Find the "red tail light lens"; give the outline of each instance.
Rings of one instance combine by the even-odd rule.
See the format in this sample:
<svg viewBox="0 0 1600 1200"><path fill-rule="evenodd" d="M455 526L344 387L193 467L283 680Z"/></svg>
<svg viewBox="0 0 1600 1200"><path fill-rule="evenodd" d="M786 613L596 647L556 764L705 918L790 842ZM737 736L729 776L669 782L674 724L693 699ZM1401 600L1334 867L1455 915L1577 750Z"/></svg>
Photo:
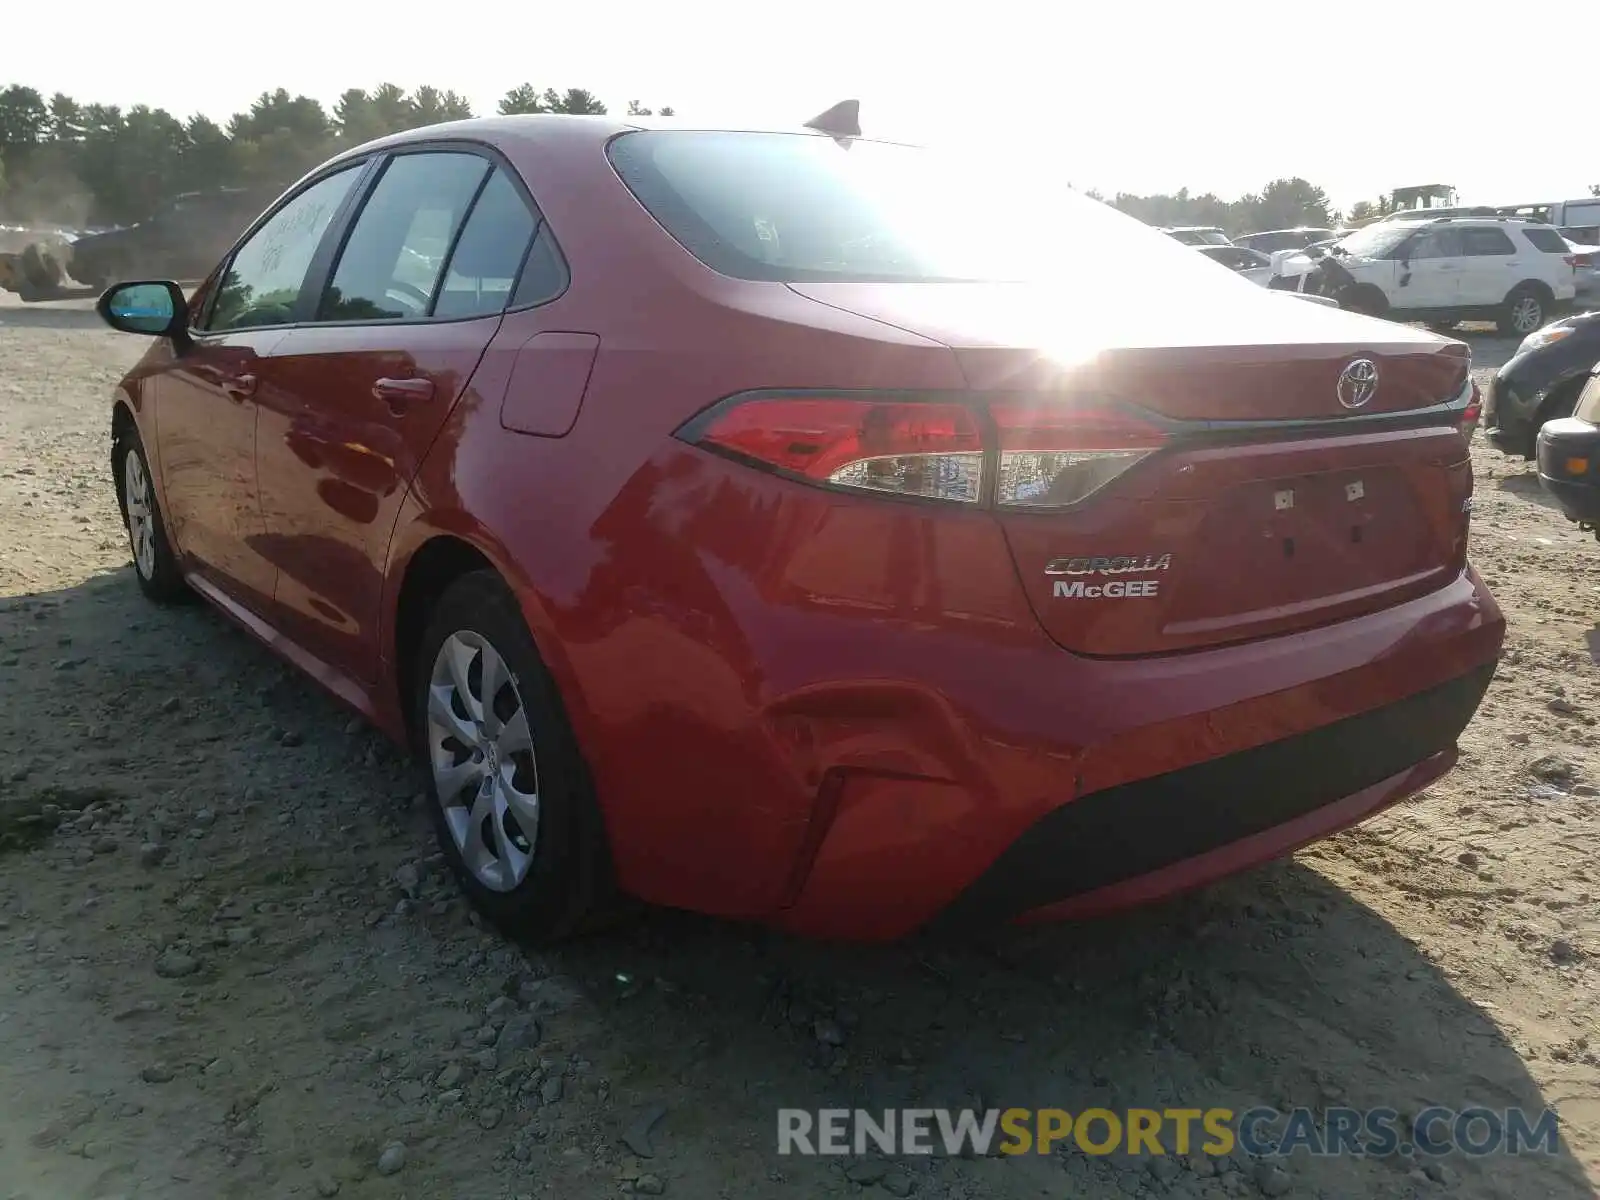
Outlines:
<svg viewBox="0 0 1600 1200"><path fill-rule="evenodd" d="M785 397L748 399L717 414L691 439L813 482L918 497L976 503L981 495L984 451L974 412L962 405L823 397Z"/></svg>
<svg viewBox="0 0 1600 1200"><path fill-rule="evenodd" d="M1122 409L1044 402L1003 402L987 406L994 434L985 438L980 411L964 403L820 396L751 397L710 411L679 432L684 439L809 482L845 488L975 504L984 497L987 471L998 469L993 500L1000 505L1039 508L1064 507L1088 498L1167 442L1169 435L1162 427Z"/></svg>
<svg viewBox="0 0 1600 1200"><path fill-rule="evenodd" d="M1166 443L1170 436L1163 428L1117 407L1090 408L1052 404L1001 403L989 406L1000 439L996 503L1022 507L1057 507L1075 504L1094 494Z"/></svg>
<svg viewBox="0 0 1600 1200"><path fill-rule="evenodd" d="M1481 392L1475 380L1471 384L1471 391L1469 403L1463 413L1459 427L1464 434L1470 437L1476 426L1481 416Z"/></svg>

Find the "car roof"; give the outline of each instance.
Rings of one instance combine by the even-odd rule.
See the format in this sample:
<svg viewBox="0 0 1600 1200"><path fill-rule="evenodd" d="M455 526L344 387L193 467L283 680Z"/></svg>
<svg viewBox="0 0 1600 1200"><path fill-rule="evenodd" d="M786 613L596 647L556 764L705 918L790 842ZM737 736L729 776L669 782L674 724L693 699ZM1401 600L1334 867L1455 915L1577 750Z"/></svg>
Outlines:
<svg viewBox="0 0 1600 1200"><path fill-rule="evenodd" d="M1437 223L1441 226L1452 227L1479 227L1490 226L1494 227L1513 226L1524 228L1534 225L1543 225L1539 222L1531 222L1522 218L1485 216L1441 218Z"/></svg>
<svg viewBox="0 0 1600 1200"><path fill-rule="evenodd" d="M685 123L675 118L634 117L545 113L481 117L430 125L386 135L350 149L337 156L340 160L415 142L458 139L500 145L517 142L560 143L570 147L602 144L621 133L653 129L700 132L739 132L785 134L823 138L831 135L798 126L786 128L746 124ZM893 143L891 139L852 138L846 140Z"/></svg>

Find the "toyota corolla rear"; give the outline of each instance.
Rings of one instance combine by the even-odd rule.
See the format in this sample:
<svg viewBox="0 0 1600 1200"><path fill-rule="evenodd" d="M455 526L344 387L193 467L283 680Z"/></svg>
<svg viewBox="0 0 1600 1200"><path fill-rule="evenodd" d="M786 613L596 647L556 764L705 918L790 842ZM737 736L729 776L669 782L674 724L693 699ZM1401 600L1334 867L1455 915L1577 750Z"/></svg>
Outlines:
<svg viewBox="0 0 1600 1200"><path fill-rule="evenodd" d="M717 707L730 733L715 799L770 885L761 915L807 933L892 937L933 921L984 921L1093 912L1158 897L1293 850L1416 792L1447 770L1499 657L1504 620L1466 559L1473 480L1460 424L1473 398L1467 347L1408 327L1306 304L1235 279L1158 233L1068 191L996 194L992 179L928 178L921 150L823 137L645 132L617 138L610 158L646 211L718 278L698 298L728 349L708 368L689 354L659 381L664 398L711 393L651 462L648 509L674 543L651 542L650 562L698 589L702 651L743 683ZM706 908L651 870L666 850L661 836L617 856L636 890ZM737 891L746 863L704 868Z"/></svg>

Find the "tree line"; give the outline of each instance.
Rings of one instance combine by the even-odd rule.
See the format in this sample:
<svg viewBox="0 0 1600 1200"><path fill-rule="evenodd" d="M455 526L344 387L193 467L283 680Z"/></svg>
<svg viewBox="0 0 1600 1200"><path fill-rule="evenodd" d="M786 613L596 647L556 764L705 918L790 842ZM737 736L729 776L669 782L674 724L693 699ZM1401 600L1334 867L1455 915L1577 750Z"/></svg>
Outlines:
<svg viewBox="0 0 1600 1200"><path fill-rule="evenodd" d="M1299 177L1289 177L1270 181L1262 190L1229 202L1211 193L1193 195L1185 188L1174 194L1139 195L1120 191L1111 197L1092 190L1087 193L1134 217L1158 227L1216 227L1233 236L1249 232L1300 227L1334 227L1342 215L1332 206L1324 190Z"/></svg>
<svg viewBox="0 0 1600 1200"><path fill-rule="evenodd" d="M457 92L424 86L409 92L387 82L371 90L347 88L329 110L317 99L280 89L263 93L246 109L219 123L201 114L180 118L161 108L80 103L59 91L48 98L32 87L13 84L0 89L0 221L78 226L120 224L140 220L180 193L226 187L281 188L334 152L394 132L474 115L470 104ZM508 91L496 107L500 114L548 112L605 115L608 107L586 88L540 89L528 82ZM627 114L674 116L671 106L654 110L630 100Z"/></svg>
<svg viewBox="0 0 1600 1200"><path fill-rule="evenodd" d="M263 93L245 110L220 123L200 114L181 119L158 107L82 104L61 92L50 96L16 83L0 89L0 221L76 226L126 223L144 218L177 194L229 186L280 188L339 149L394 132L474 115L470 104L456 92L425 86L409 92L387 82L371 90L347 88L329 110L317 99L280 89ZM1216 226L1231 234L1304 225L1325 227L1380 216L1393 209L1389 196L1355 203L1346 215L1333 208L1325 192L1300 177L1271 180L1261 191L1230 201L1209 193L1091 195L1155 226ZM608 107L586 88L542 89L527 82L506 92L496 107L500 114L549 112L604 115ZM656 111L630 100L627 115L675 115L671 106Z"/></svg>
<svg viewBox="0 0 1600 1200"><path fill-rule="evenodd" d="M1121 192L1109 197L1091 190L1088 194L1148 223L1163 227L1199 226L1220 228L1233 237L1247 232L1302 227L1336 228L1344 223L1357 225L1391 214L1399 208L1392 195L1380 195L1376 199L1356 201L1346 213L1333 207L1323 190L1298 177L1274 179L1259 192L1231 201L1224 200L1213 194L1191 195L1185 188L1174 194L1138 195ZM1588 187L1592 195L1600 196L1600 183Z"/></svg>

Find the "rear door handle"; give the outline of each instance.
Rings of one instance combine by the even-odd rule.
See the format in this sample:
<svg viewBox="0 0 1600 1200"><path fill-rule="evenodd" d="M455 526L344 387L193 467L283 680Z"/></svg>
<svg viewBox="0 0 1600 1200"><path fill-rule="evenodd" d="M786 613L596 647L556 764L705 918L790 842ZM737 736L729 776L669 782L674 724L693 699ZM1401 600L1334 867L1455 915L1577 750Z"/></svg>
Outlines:
<svg viewBox="0 0 1600 1200"><path fill-rule="evenodd" d="M397 410L411 403L427 401L432 397L434 390L433 382L426 378L380 378L371 386L374 398L387 402L391 408Z"/></svg>
<svg viewBox="0 0 1600 1200"><path fill-rule="evenodd" d="M220 388L229 398L237 402L241 402L254 394L257 388L258 380L254 374L241 374L236 376L224 377L220 382Z"/></svg>

